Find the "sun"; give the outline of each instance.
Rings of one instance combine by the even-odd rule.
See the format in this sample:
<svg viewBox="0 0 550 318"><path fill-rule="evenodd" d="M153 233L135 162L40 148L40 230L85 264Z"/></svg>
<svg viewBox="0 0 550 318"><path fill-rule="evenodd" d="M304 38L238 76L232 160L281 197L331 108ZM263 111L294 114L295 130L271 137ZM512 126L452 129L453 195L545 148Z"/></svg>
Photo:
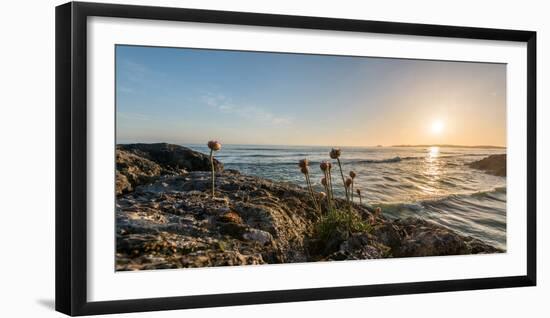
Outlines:
<svg viewBox="0 0 550 318"><path fill-rule="evenodd" d="M443 132L444 128L444 124L441 120L437 120L433 122L432 121L431 128L431 132L434 134L440 134Z"/></svg>

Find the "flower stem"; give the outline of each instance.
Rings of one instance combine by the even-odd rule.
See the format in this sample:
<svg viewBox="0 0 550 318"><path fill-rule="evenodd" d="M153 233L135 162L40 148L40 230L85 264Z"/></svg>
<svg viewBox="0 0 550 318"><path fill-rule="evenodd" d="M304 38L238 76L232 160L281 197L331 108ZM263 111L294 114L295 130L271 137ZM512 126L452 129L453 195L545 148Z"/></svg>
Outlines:
<svg viewBox="0 0 550 318"><path fill-rule="evenodd" d="M345 191L346 197L346 198L349 202L349 200L348 190L345 184L345 180L342 168L340 159L338 157L337 160L341 174L341 176L343 183Z"/></svg>
<svg viewBox="0 0 550 318"><path fill-rule="evenodd" d="M309 174L305 174L306 181L308 188L309 191L315 206L316 210L320 212L321 212L319 205L315 196L314 193L309 176Z"/></svg>
<svg viewBox="0 0 550 318"><path fill-rule="evenodd" d="M211 170L212 188L211 186L212 198L216 197L215 196L215 171L213 157L213 151L211 148L210 155Z"/></svg>
<svg viewBox="0 0 550 318"><path fill-rule="evenodd" d="M327 179L330 186L330 191L331 199L333 199L333 190L332 177L331 168L329 168L328 171L328 177Z"/></svg>
<svg viewBox="0 0 550 318"><path fill-rule="evenodd" d="M331 187L329 177L328 171L324 171L325 179L327 183L325 186L325 187L327 194L327 199L329 210L332 210L332 195L330 187Z"/></svg>

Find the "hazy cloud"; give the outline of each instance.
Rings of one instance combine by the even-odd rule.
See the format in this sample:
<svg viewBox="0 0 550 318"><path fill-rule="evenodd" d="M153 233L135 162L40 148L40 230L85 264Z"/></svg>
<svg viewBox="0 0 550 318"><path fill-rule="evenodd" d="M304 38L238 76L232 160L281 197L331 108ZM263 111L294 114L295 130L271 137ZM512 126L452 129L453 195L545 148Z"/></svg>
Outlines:
<svg viewBox="0 0 550 318"><path fill-rule="evenodd" d="M287 125L292 124L293 118L286 116L279 116L263 108L256 106L238 106L230 102L229 99L222 95L206 94L208 95L203 96L202 101L207 105L225 113L232 114L243 118L279 126L280 125Z"/></svg>

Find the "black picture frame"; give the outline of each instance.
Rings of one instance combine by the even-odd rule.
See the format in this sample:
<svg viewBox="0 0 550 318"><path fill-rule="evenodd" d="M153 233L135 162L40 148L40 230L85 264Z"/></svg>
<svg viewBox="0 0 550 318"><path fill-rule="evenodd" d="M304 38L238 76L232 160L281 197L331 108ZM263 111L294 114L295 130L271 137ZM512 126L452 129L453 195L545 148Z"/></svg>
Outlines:
<svg viewBox="0 0 550 318"><path fill-rule="evenodd" d="M56 232L56 291L55 302L56 310L69 315L85 315L253 304L422 293L528 286L536 286L536 32L511 30L357 20L205 10L161 7L72 2L56 7ZM341 287L303 289L141 299L87 302L87 221L86 216L87 194L87 69L87 18L92 16L196 22L343 31L422 36L526 42L527 46L527 168L527 260L527 274L523 276L451 280Z"/></svg>

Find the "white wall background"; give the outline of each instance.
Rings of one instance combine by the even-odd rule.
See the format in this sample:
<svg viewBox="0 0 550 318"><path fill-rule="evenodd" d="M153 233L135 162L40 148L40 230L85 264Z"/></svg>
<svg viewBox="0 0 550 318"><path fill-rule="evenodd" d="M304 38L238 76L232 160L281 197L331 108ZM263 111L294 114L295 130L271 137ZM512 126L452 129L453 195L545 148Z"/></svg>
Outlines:
<svg viewBox="0 0 550 318"><path fill-rule="evenodd" d="M3 2L0 19L0 31L2 43L0 50L0 140L1 144L0 161L0 317L63 317L53 310L54 298L54 13L54 7L64 1L27 0ZM548 267L550 234L543 231L550 218L544 213L550 209L550 202L544 199L550 177L550 170L542 162L550 162L550 144L543 139L550 138L550 126L545 123L550 119L550 110L543 106L550 103L550 71L548 58L550 54L550 23L546 1L482 1L476 0L442 1L435 0L363 1L342 0L329 2L297 0L268 0L264 1L244 0L205 0L119 1L110 2L227 10L318 16L485 27L536 30L538 34L538 226L539 283L538 287L416 295L250 306L120 315L115 317L175 317L183 315L190 317L277 317L306 315L320 317L348 316L465 317L516 317L526 316L542 317L549 314L550 277L544 267Z"/></svg>

